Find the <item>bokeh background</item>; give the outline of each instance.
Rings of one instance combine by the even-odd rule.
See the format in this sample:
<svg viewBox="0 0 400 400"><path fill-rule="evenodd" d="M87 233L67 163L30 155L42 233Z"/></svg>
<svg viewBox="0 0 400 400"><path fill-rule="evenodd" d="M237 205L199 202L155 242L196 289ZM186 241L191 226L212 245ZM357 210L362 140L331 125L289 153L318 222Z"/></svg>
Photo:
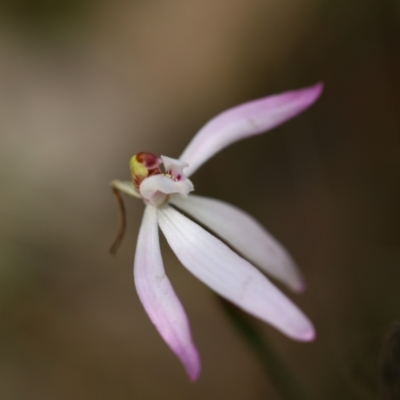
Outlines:
<svg viewBox="0 0 400 400"><path fill-rule="evenodd" d="M260 322L259 327L293 373L315 399L379 399L378 355L382 340L400 314L400 8L397 0L169 0L98 0L1 0L0 11L0 398L8 400L119 399L282 399L269 378L230 323L212 293L185 270L163 242L163 253L167 272L186 309L204 364L198 383L190 384L178 360L162 342L139 303L132 281L132 262L143 205L134 199L127 199L128 232L116 258L107 253L117 228L118 212L108 184L113 179L129 179L128 160L133 154L142 150L177 157L197 130L215 114L247 100L324 81L325 91L319 102L304 114L267 134L232 145L203 166L193 177L197 193L223 199L251 212L288 248L305 274L309 286L303 295L288 294L316 324L318 338L311 345L293 342Z"/></svg>

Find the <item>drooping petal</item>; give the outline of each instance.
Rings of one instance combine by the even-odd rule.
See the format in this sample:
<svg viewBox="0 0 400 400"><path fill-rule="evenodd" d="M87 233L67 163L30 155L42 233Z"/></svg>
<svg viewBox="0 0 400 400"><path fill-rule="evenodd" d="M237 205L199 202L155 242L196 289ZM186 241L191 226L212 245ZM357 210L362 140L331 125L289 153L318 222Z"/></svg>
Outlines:
<svg viewBox="0 0 400 400"><path fill-rule="evenodd" d="M243 104L230 109L218 115L209 121L193 138L180 157L180 160L189 164L189 167L185 170L186 176L190 176L194 172L206 161L219 151L231 144L239 140L262 133L275 127L295 116L303 111L316 101L322 91L322 83L298 90L290 91L249 102Z"/></svg>
<svg viewBox="0 0 400 400"><path fill-rule="evenodd" d="M296 265L282 245L275 239L252 217L243 211L229 204L218 200L195 195L190 195L185 199L174 196L171 197L170 202L202 223L213 231L237 250L245 257L275 278L286 284L295 291L301 291L304 287L303 279Z"/></svg>
<svg viewBox="0 0 400 400"><path fill-rule="evenodd" d="M195 381L200 371L200 362L197 350L192 341L189 323L186 314L167 277L164 270L159 244L156 207L147 205L139 232L134 264L134 279L138 295L148 315L160 334L171 349L176 354L183 364L190 379Z"/></svg>
<svg viewBox="0 0 400 400"><path fill-rule="evenodd" d="M308 341L314 339L314 329L311 323L303 313L259 271L248 262L235 253L221 241L171 207L158 208L158 216L159 225L169 244L183 265L194 275L219 294L249 313L272 325L291 338L302 341Z"/></svg>

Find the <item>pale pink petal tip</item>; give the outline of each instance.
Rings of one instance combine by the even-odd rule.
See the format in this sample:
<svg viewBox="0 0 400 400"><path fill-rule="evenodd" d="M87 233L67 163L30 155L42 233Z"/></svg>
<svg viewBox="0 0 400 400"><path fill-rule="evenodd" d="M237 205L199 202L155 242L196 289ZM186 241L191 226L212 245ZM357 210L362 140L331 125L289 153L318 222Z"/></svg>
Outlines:
<svg viewBox="0 0 400 400"><path fill-rule="evenodd" d="M188 351L191 353L189 358L187 357L188 353L180 354L176 353L179 359L180 359L184 366L186 372L191 382L195 382L198 378L201 370L201 365L200 358L197 351L195 347L194 346Z"/></svg>
<svg viewBox="0 0 400 400"><path fill-rule="evenodd" d="M307 90L309 90L310 98L310 104L314 103L320 96L322 93L324 87L324 83L322 82L318 82L318 83L312 86Z"/></svg>
<svg viewBox="0 0 400 400"><path fill-rule="evenodd" d="M292 286L293 291L299 293L301 293L305 291L306 287L305 281L303 280L299 280L296 284Z"/></svg>
<svg viewBox="0 0 400 400"><path fill-rule="evenodd" d="M299 100L297 104L298 104L297 110L293 109L294 113L293 117L294 116L302 112L312 105L312 104L316 102L321 95L323 91L324 86L323 82L319 82L311 86L289 92L283 93L282 92L281 96L287 95L286 99L289 104L290 98Z"/></svg>
<svg viewBox="0 0 400 400"><path fill-rule="evenodd" d="M304 341L307 342L313 342L311 341L315 340L316 335L314 327L304 334Z"/></svg>
<svg viewBox="0 0 400 400"><path fill-rule="evenodd" d="M301 334L298 338L299 341L308 342L314 341L316 337L316 333L314 328L311 324L310 327Z"/></svg>
<svg viewBox="0 0 400 400"><path fill-rule="evenodd" d="M189 369L186 370L186 371L191 382L193 382L197 381L198 378L200 373L200 364L196 365L198 366L193 366Z"/></svg>

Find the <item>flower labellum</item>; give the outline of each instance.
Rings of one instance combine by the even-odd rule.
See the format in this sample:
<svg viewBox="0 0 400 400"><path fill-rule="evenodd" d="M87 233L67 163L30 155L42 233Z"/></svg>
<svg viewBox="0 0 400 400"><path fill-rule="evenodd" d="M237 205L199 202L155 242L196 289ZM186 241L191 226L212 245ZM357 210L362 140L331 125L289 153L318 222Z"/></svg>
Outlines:
<svg viewBox="0 0 400 400"><path fill-rule="evenodd" d="M197 349L193 342L187 316L165 272L160 250L158 226L180 262L194 275L218 294L250 314L270 324L287 336L297 341L311 341L315 335L312 323L262 272L266 273L285 284L294 291L301 291L304 287L302 276L287 251L253 218L242 210L222 201L190 194L195 189L189 177L206 161L219 151L236 141L266 132L299 114L315 102L322 92L322 83L310 87L263 98L243 104L223 112L211 120L197 133L179 158L175 159L146 152L137 153L130 159L131 182L115 180L111 184L120 206L122 226L110 251L115 252L123 236L125 225L125 212L120 192L142 199L146 206L139 233L134 263L134 279L138 295L149 317L166 343L181 361L190 379L196 380L200 371L200 361ZM192 217L220 237L246 258L240 256L220 240L177 210L180 210Z"/></svg>

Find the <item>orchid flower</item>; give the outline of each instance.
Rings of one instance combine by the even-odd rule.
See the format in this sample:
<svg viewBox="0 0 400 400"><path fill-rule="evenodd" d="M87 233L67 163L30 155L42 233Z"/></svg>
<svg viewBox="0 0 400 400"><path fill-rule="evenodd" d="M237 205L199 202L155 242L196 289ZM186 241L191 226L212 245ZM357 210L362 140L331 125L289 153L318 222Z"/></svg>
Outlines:
<svg viewBox="0 0 400 400"><path fill-rule="evenodd" d="M141 152L133 156L130 161L132 182L114 180L111 184L122 211L122 227L112 248L114 252L121 240L125 225L124 209L120 192L142 199L146 206L139 233L134 262L134 280L138 295L150 319L166 343L181 361L190 379L196 380L200 371L200 361L197 349L193 342L187 316L165 272L159 245L158 226L181 263L194 275L218 294L250 314L268 323L292 339L300 341L311 341L315 335L312 323L262 272L266 273L285 284L294 291L301 291L304 286L302 276L286 250L254 219L242 210L222 201L191 194L195 187L189 177L205 162L220 150L239 140L266 132L302 112L315 102L322 92L322 83L307 88L286 92L246 103L230 109L218 115L206 124L195 136L178 159ZM191 216L239 252L240 256L224 243L185 215Z"/></svg>

